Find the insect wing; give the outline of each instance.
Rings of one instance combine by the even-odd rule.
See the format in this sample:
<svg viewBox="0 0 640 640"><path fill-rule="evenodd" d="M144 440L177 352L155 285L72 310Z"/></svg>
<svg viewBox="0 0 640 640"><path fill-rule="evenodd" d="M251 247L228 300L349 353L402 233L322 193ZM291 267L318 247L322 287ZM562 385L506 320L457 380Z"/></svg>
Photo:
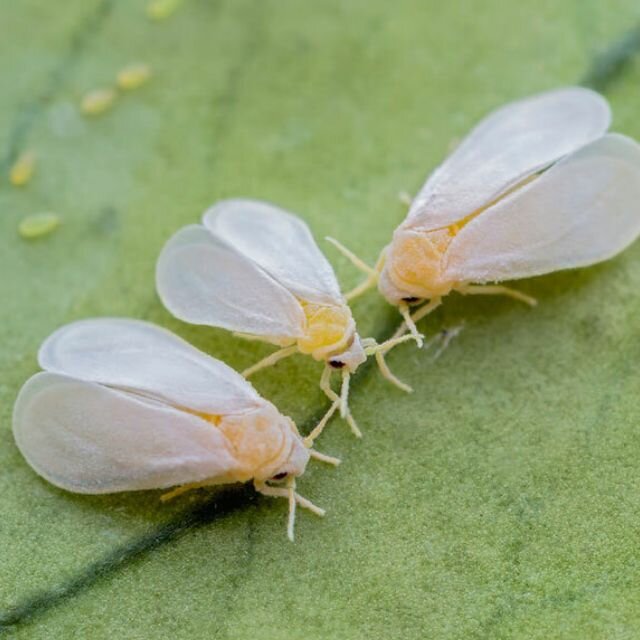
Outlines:
<svg viewBox="0 0 640 640"><path fill-rule="evenodd" d="M242 412L264 402L247 381L230 367L196 349L174 334L150 323L135 320L115 318L101 318L77 321L58 329L41 346L38 356L41 367L47 371L130 390L157 398L176 406L210 414L225 414Z"/></svg>
<svg viewBox="0 0 640 640"><path fill-rule="evenodd" d="M268 203L253 200L236 199L219 202L203 215L203 223L211 232L249 258L300 299L319 304L333 304L342 301L342 295L332 267L318 247L307 225L296 216Z"/></svg>
<svg viewBox="0 0 640 640"><path fill-rule="evenodd" d="M431 176L416 197L409 212L405 225L426 230L441 228L457 222L490 203L529 175L602 136L609 127L611 116L607 101L596 92L583 88L571 87L548 92L511 103L493 112L477 125L452 154Z"/></svg>
<svg viewBox="0 0 640 640"><path fill-rule="evenodd" d="M215 240L209 231L199 225L191 225L180 230L170 239L161 252L156 269L156 283L158 294L169 311L178 318L189 323L221 327L229 330L264 336L296 338L303 334L305 321L302 309L294 296L256 265L231 247Z"/></svg>
<svg viewBox="0 0 640 640"><path fill-rule="evenodd" d="M196 416L126 392L56 374L41 372L29 379L20 391L14 410L13 430L17 445L31 466L42 476L55 485L73 492L94 494L168 487L179 484L220 479L237 468L229 441L214 425Z"/></svg>
<svg viewBox="0 0 640 640"><path fill-rule="evenodd" d="M640 145L626 136L609 134L574 153L519 190L509 195L469 222L453 240L444 258L446 276L461 282L485 282L530 277L562 269L586 266L612 257L633 242L640 232Z"/></svg>

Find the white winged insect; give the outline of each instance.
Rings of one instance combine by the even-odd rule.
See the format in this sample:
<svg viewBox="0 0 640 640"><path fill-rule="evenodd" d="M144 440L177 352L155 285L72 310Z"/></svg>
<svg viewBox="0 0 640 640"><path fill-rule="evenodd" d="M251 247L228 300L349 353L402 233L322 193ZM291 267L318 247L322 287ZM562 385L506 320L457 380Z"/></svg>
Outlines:
<svg viewBox="0 0 640 640"><path fill-rule="evenodd" d="M525 294L495 283L545 274L557 270L587 266L611 258L632 243L640 232L640 145L626 136L606 133L610 123L610 109L605 99L594 91L574 86L547 92L508 104L483 119L439 168L434 171L411 204L407 217L394 233L391 243L383 250L375 269L363 266L369 277L346 298L351 299L376 284L388 302L398 307L404 319L397 335L409 329L420 344L415 323L440 305L442 297L449 293L506 295L532 305L537 301ZM333 241L358 267L362 264L345 247ZM408 306L422 304L412 315Z"/></svg>
<svg viewBox="0 0 640 640"><path fill-rule="evenodd" d="M372 339L361 339L356 330L356 325L331 266L316 244L307 225L296 216L268 203L243 199L220 201L204 213L201 225L188 225L171 237L162 250L156 266L156 287L162 302L173 315L186 322L228 329L245 338L261 340L280 346L278 350L243 372L246 377L295 353L307 354L326 364L319 385L333 403L307 440L312 443L338 408L357 437L361 434L348 408L349 377L369 355L403 341L405 337L379 345ZM342 372L342 384L340 396L331 389L330 380L333 370Z"/></svg>
<svg viewBox="0 0 640 640"><path fill-rule="evenodd" d="M173 334L150 323L126 319L106 318L78 321L58 329L40 347L38 358L43 371L34 375L23 386L14 405L13 427L16 444L34 470L54 485L76 493L94 494L176 487L162 498L166 499L193 488L252 480L257 491L266 495L286 498L289 502L288 536L292 539L296 504L322 516L325 512L295 492L295 478L303 474L310 456L336 465L339 461L314 451L304 444L294 422L257 394L249 382L225 364L201 352Z"/></svg>

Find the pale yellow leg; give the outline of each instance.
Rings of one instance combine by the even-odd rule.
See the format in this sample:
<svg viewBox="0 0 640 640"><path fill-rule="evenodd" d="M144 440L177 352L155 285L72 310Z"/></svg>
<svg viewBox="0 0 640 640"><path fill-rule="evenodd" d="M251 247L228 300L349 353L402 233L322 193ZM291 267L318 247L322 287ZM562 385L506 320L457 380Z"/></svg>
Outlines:
<svg viewBox="0 0 640 640"><path fill-rule="evenodd" d="M330 379L332 371L330 367L326 366L321 377L320 384L321 389L336 406L332 405L321 421L323 427L318 431L318 425L307 438L308 440L315 432L312 442L321 432L329 418L337 408L342 406L342 397L337 395L330 386ZM344 418L356 437L361 438L362 434L348 408Z"/></svg>
<svg viewBox="0 0 640 640"><path fill-rule="evenodd" d="M341 243L332 237L326 237L326 240L330 243L359 270L367 274L367 278L353 289L345 294L346 301L349 301L358 297L376 285L381 268L381 257L373 268L371 267Z"/></svg>
<svg viewBox="0 0 640 640"><path fill-rule="evenodd" d="M340 394L341 401L340 410L340 414L342 418L346 418L348 411L348 401L350 382L350 374L344 370L342 375L341 396Z"/></svg>
<svg viewBox="0 0 640 640"><path fill-rule="evenodd" d="M411 335L415 340L418 347L421 348L423 345L423 338L418 331L414 321L410 314L408 305L402 301L398 306L399 311L404 320L403 324L407 329Z"/></svg>
<svg viewBox="0 0 640 640"><path fill-rule="evenodd" d="M199 483L189 483L179 486L160 496L160 500L163 502L169 501L189 491L207 486L211 484L210 482L201 482Z"/></svg>
<svg viewBox="0 0 640 640"><path fill-rule="evenodd" d="M331 404L329 409L307 437L303 440L306 447L310 448L315 440L322 432L330 419L339 407L340 403L340 399L339 398Z"/></svg>
<svg viewBox="0 0 640 640"><path fill-rule="evenodd" d="M311 457L325 463L330 464L334 466L337 466L341 464L341 460L339 458L323 454L316 450L309 447L309 453Z"/></svg>
<svg viewBox="0 0 640 640"><path fill-rule="evenodd" d="M287 536L290 541L294 542L294 530L296 509L295 486L295 480L292 476L287 483L289 514L287 528Z"/></svg>
<svg viewBox="0 0 640 640"><path fill-rule="evenodd" d="M331 244L358 269L369 275L377 275L375 268L371 267L341 243L333 237L327 236L325 239Z"/></svg>
<svg viewBox="0 0 640 640"><path fill-rule="evenodd" d="M365 349L365 354L368 356L373 355L381 351L386 353L396 346L405 342L414 340L414 338L409 332L399 337L389 339L379 345L374 339L368 339L362 340L362 344Z"/></svg>
<svg viewBox="0 0 640 640"><path fill-rule="evenodd" d="M294 346L285 347L276 351L242 372L242 374L246 379L259 370L272 366L281 360L297 353L298 349L297 345L292 345Z"/></svg>
<svg viewBox="0 0 640 640"><path fill-rule="evenodd" d="M374 355L381 373L388 381L397 386L402 390L409 393L412 392L412 388L394 376L388 367L384 357L387 352L396 346L400 344L414 339L411 334L406 334L397 338L393 338L386 341L381 344L377 344L375 340L371 339L366 339L362 341L365 348L365 352L367 356Z"/></svg>
<svg viewBox="0 0 640 640"><path fill-rule="evenodd" d="M416 335L420 338L419 346L422 346L423 335L419 334L416 327L416 323L436 309L441 303L441 297L433 298L409 316L407 304L400 306L400 311L405 319L398 328L392 337L379 347L389 345L387 349L383 349L374 351L377 363L382 375L393 384L407 393L411 393L414 390L407 384L398 379L390 370L385 359L385 354L396 345L406 341L416 339ZM409 327L410 333L405 333ZM413 331L410 330L413 325Z"/></svg>
<svg viewBox="0 0 640 640"><path fill-rule="evenodd" d="M325 515L325 510L317 506L295 492L295 486L294 481L288 487L274 487L269 485L264 482L254 482L254 486L257 491L265 496L274 497L281 497L287 499L289 504L289 513L287 530L287 534L290 540L293 541L293 536L295 520L295 511L296 505L309 510L315 514L321 517Z"/></svg>
<svg viewBox="0 0 640 640"><path fill-rule="evenodd" d="M272 497L280 497L289 498L289 492L287 488L281 487L273 487L264 483L256 483L254 486L258 492L264 495ZM295 500L298 505L309 510L322 518L327 512L299 494L295 493Z"/></svg>
<svg viewBox="0 0 640 640"><path fill-rule="evenodd" d="M271 344L274 344L268 341L270 340L265 340L266 337L253 334L238 332L232 332L232 336L249 341L254 341L265 342Z"/></svg>
<svg viewBox="0 0 640 640"><path fill-rule="evenodd" d="M501 285L466 285L456 290L465 295L503 295L525 303L532 307L537 305L537 300L534 298L517 290Z"/></svg>
<svg viewBox="0 0 640 640"><path fill-rule="evenodd" d="M417 309L414 313L409 316L410 321L413 325L416 332L415 326L418 322L431 313L440 306L442 301L440 297L434 297L426 304ZM409 327L405 318L405 320L398 328L391 339L395 339L405 334L405 333ZM405 316L401 308L400 311L404 318ZM403 305L408 309L407 304ZM410 333L413 337L413 332Z"/></svg>
<svg viewBox="0 0 640 640"><path fill-rule="evenodd" d="M348 302L362 295L372 288L377 284L378 274L368 276L363 282L362 282L354 288L345 294L343 295Z"/></svg>
<svg viewBox="0 0 640 640"><path fill-rule="evenodd" d="M408 393L412 393L413 391L412 387L398 379L390 370L384 357L384 352L380 351L375 354L376 361L383 377L402 390ZM412 335L410 339L413 339Z"/></svg>

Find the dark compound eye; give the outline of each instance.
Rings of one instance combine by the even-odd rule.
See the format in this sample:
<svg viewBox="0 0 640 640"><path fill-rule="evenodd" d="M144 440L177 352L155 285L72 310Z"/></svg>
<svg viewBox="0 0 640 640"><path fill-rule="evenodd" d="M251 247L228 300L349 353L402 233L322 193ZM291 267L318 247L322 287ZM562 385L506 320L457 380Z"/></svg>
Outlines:
<svg viewBox="0 0 640 640"><path fill-rule="evenodd" d="M286 472L282 472L277 474L272 477L272 480L281 480L287 477L288 473Z"/></svg>
<svg viewBox="0 0 640 640"><path fill-rule="evenodd" d="M335 360L330 360L329 363L330 366L336 369L340 369L344 367L345 363L341 361Z"/></svg>

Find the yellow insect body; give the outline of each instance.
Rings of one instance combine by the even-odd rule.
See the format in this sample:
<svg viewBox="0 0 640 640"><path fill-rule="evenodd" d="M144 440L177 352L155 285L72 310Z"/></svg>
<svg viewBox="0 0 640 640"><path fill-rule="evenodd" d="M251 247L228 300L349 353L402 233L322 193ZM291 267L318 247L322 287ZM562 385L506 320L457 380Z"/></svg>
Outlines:
<svg viewBox="0 0 640 640"><path fill-rule="evenodd" d="M427 299L446 295L456 286L456 282L446 277L443 267L443 259L446 251L456 234L451 228L423 233L406 230L398 230L394 235L394 241L385 252L383 278L388 278L390 285L408 297Z"/></svg>
<svg viewBox="0 0 640 640"><path fill-rule="evenodd" d="M267 405L255 411L235 416L223 416L217 426L232 445L237 467L229 476L229 482L245 482L252 479L259 483L267 482L284 468L291 457L292 444L291 439L292 434L298 435L297 429L291 419L282 415L273 407ZM299 456L302 461L306 456L305 452L300 451Z"/></svg>
<svg viewBox="0 0 640 640"><path fill-rule="evenodd" d="M356 334L355 322L348 306L323 305L303 302L302 306L305 315L306 323L304 336L297 339L297 346L301 353L310 355L316 360L323 361L343 352L352 344Z"/></svg>

